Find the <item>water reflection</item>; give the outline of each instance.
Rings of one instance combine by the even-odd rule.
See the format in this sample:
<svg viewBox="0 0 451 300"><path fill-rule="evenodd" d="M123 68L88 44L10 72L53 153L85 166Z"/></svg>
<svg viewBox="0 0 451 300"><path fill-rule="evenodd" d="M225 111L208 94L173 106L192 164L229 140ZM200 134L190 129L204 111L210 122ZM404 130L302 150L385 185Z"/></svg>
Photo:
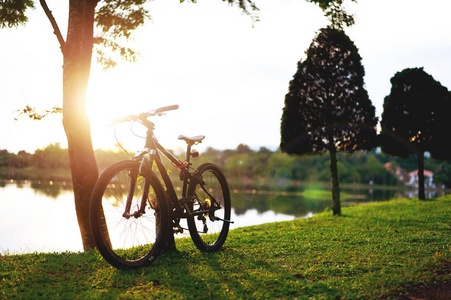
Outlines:
<svg viewBox="0 0 451 300"><path fill-rule="evenodd" d="M244 215L249 209L255 209L261 214L268 211L272 211L276 213L291 215L297 218L304 217L309 214L322 211L330 205L330 199L315 199L303 197L301 194L293 193L285 193L281 192L277 193L273 192L249 192L236 192L232 194L232 205L237 215Z"/></svg>
<svg viewBox="0 0 451 300"><path fill-rule="evenodd" d="M233 204L239 214L245 213L247 209L251 209L255 208L260 212L271 210L276 211L280 210L298 216L302 215L306 212L313 211L317 212L327 207L322 202L328 202L331 198L331 193L327 186L319 184L315 185L307 184L297 190L285 192L281 191L259 191L250 189L246 190L233 190ZM340 187L340 193L342 201L355 203L360 202L366 202L381 201L405 197L410 198L417 197L418 191L415 189L407 189L403 187L387 187L351 185L345 185ZM61 194L66 191L72 191L72 187L71 182L61 181L56 182L49 180L30 181L26 180L20 181L8 181L0 180L0 188L4 187L8 184L14 184L19 188L26 188L30 187L38 193L56 199ZM426 197L432 198L444 195L447 191L430 190L426 190ZM281 207L285 206L285 210Z"/></svg>
<svg viewBox="0 0 451 300"><path fill-rule="evenodd" d="M290 192L261 191L253 190L242 191L234 190L232 194L232 204L237 215L241 215L246 214L248 210L255 209L261 214L268 211L272 211L276 213L291 215L297 218L305 217L306 215L320 212L331 206L331 191L322 187L317 187L307 186L304 188ZM417 196L417 191L400 188L388 188L353 186L344 186L340 192L341 202L343 206L347 206L362 203L381 201L406 197L412 198ZM439 196L437 191L430 191L428 196L431 198Z"/></svg>
<svg viewBox="0 0 451 300"><path fill-rule="evenodd" d="M35 190L37 193L50 197L54 199L57 199L60 194L61 194L63 190L63 186L59 184L55 184L51 181L49 182L32 182L31 184L31 188Z"/></svg>
<svg viewBox="0 0 451 300"><path fill-rule="evenodd" d="M82 251L82 246L81 239L75 212L75 206L73 198L73 194L71 190L66 190L62 186L58 191L45 185L43 186L38 186L29 182L22 182L17 184L5 182L0 189L0 209L3 213L1 221L0 232L0 254L6 253L15 254L37 252L72 251Z"/></svg>
<svg viewBox="0 0 451 300"><path fill-rule="evenodd" d="M0 211L4 212L1 220L0 233L0 253L18 253L66 251L82 251L82 245L76 217L73 194L70 184L50 181L38 181L34 182L24 181L15 182L9 181L0 181ZM307 217L324 210L331 205L331 193L328 189L310 186L298 191L282 192L249 190L245 191L232 190L232 219L235 223L231 225L232 229L240 227ZM402 197L416 197L417 193L415 190L386 189L354 187L342 187L341 192L342 205L353 205L358 203L391 199ZM20 215L13 213L20 208ZM428 197L435 197L433 193Z"/></svg>

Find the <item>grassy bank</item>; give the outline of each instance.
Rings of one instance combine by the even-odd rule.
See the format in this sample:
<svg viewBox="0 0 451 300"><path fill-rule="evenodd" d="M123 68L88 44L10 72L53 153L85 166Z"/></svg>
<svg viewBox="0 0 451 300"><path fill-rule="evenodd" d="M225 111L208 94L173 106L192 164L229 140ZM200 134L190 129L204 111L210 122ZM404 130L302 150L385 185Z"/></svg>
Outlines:
<svg viewBox="0 0 451 300"><path fill-rule="evenodd" d="M216 253L208 254L199 252L188 238L177 241L178 252L162 255L152 266L141 270L125 272L112 268L95 252L76 254L72 253L52 254L31 254L0 257L0 298L86 298L263 298L324 298L328 299L391 298L406 290L410 284L451 280L451 197L427 201L410 200L406 199L344 208L342 217L332 217L329 211L312 218L247 227L231 231L223 250Z"/></svg>

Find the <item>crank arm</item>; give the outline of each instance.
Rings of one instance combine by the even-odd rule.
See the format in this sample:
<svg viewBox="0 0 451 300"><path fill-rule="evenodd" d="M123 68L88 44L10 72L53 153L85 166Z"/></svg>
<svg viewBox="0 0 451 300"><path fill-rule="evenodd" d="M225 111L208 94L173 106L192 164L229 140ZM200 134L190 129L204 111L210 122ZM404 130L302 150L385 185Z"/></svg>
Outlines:
<svg viewBox="0 0 451 300"><path fill-rule="evenodd" d="M222 219L218 217L215 217L215 221L221 221L226 222L232 224L234 224L234 221Z"/></svg>

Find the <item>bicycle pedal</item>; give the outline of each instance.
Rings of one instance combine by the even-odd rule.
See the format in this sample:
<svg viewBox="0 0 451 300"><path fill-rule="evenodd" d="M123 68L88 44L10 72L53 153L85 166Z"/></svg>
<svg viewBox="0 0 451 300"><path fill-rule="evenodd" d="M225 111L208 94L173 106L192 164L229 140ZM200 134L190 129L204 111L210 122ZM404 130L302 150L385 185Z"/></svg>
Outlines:
<svg viewBox="0 0 451 300"><path fill-rule="evenodd" d="M173 230L174 235L175 234L179 233L183 233L184 229L183 231L183 228L179 228L181 227L174 229Z"/></svg>

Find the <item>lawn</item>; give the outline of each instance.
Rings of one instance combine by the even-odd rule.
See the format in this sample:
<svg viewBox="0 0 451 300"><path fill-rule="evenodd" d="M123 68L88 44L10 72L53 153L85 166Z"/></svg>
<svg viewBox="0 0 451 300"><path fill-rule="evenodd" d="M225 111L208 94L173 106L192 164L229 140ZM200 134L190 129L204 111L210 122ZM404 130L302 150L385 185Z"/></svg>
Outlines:
<svg viewBox="0 0 451 300"><path fill-rule="evenodd" d="M310 218L241 228L231 231L223 249L216 253L200 253L189 238L177 240L177 251L161 255L154 264L144 269L129 271L119 271L108 265L96 251L85 253L40 253L0 257L0 298L56 299L123 298L128 299L152 298L221 299L232 298L249 299L292 298L337 299L363 299L394 298L410 286L451 280L451 196L426 201L404 199L343 208L343 216L333 217L330 210Z"/></svg>

